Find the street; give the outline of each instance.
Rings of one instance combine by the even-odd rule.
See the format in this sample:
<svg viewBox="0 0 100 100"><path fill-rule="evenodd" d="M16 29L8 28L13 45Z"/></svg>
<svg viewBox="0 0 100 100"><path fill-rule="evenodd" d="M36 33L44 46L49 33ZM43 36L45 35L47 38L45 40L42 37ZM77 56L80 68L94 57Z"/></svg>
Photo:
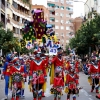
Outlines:
<svg viewBox="0 0 100 100"><path fill-rule="evenodd" d="M80 86L84 88L80 90L79 98L77 95L77 100L99 100L95 97L96 95L96 93L92 93L90 92L91 88L89 84L88 83L87 78L88 76L84 74L82 73L84 72L80 72L79 76L80 75L79 83L80 81ZM49 79L48 79L47 83L48 82L46 91L45 95L47 96L42 99L43 100L53 100L53 95L50 94L50 88L51 88L49 84ZM26 82L25 95L25 99L22 100L33 100L32 97L32 93L30 93L28 87L27 83ZM0 83L0 100L4 100L4 96L5 98L4 93L4 81L1 80ZM67 97L65 93L64 94L62 97L62 100L66 100L66 96ZM10 100L11 96L11 92L9 92L9 100ZM71 99L72 100L72 96Z"/></svg>

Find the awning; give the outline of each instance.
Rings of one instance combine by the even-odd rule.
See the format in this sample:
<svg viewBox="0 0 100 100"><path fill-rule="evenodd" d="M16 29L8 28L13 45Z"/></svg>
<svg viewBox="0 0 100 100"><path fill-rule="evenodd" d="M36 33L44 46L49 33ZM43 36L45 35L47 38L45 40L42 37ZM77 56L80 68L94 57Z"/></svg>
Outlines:
<svg viewBox="0 0 100 100"><path fill-rule="evenodd" d="M50 6L55 6L55 4L49 3L46 4Z"/></svg>

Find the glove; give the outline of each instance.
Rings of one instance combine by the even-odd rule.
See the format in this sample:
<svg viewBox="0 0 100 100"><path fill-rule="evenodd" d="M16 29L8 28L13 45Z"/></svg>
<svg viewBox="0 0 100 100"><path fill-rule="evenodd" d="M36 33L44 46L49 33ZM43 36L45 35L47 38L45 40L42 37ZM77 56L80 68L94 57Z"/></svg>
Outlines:
<svg viewBox="0 0 100 100"><path fill-rule="evenodd" d="M49 61L50 66L51 64L51 62Z"/></svg>
<svg viewBox="0 0 100 100"><path fill-rule="evenodd" d="M45 77L45 81L47 82L47 77Z"/></svg>

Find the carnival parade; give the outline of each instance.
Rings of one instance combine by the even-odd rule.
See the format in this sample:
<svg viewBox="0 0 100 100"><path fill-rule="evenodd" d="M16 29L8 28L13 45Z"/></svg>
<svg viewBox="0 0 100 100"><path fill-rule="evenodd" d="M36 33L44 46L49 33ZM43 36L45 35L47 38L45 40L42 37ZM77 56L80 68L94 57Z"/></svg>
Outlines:
<svg viewBox="0 0 100 100"><path fill-rule="evenodd" d="M33 49L33 50L30 54L26 55L26 54L22 55L18 55L18 53L14 50L7 54L5 58L6 60L3 67L3 71L1 77L2 80L5 80L5 99L3 100L21 100L26 98L25 92L26 88L26 84L27 85L29 90L27 91L31 93L31 100L44 100L44 98L46 98L45 92L46 94L47 85L48 83L50 87L49 91L52 96L53 94L53 99L50 100L79 100L80 95L80 91L85 88L80 85L79 79L81 79L80 72L83 71L83 72L88 74L87 83L88 84L89 82L91 89L91 93L96 92L96 95L93 97L100 99L100 58L96 57L94 53L92 54L91 59L88 59L81 71L80 64L81 66L81 61L78 56L77 54L76 56L75 50L71 49L69 50L70 54L69 55L65 55L63 49L60 44L60 40L58 39L57 38L52 27L52 25L46 23L48 22L44 20L42 10L32 10L32 15L33 21L25 21L23 29L22 28L23 34L23 38L20 42L20 47L25 47L29 49ZM11 91L11 95L9 98L9 89ZM63 95L65 95L65 99L62 99ZM49 84L48 81L47 81L49 78Z"/></svg>

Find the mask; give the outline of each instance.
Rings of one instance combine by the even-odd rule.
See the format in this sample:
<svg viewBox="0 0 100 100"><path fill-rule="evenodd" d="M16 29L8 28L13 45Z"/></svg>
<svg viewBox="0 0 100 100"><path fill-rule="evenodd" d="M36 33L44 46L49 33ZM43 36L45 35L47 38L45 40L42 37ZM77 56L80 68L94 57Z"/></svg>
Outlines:
<svg viewBox="0 0 100 100"><path fill-rule="evenodd" d="M58 54L59 57L63 56L61 55L63 54Z"/></svg>
<svg viewBox="0 0 100 100"><path fill-rule="evenodd" d="M38 54L35 56L39 58L40 56L40 54Z"/></svg>
<svg viewBox="0 0 100 100"><path fill-rule="evenodd" d="M14 64L20 65L19 61L18 61Z"/></svg>

